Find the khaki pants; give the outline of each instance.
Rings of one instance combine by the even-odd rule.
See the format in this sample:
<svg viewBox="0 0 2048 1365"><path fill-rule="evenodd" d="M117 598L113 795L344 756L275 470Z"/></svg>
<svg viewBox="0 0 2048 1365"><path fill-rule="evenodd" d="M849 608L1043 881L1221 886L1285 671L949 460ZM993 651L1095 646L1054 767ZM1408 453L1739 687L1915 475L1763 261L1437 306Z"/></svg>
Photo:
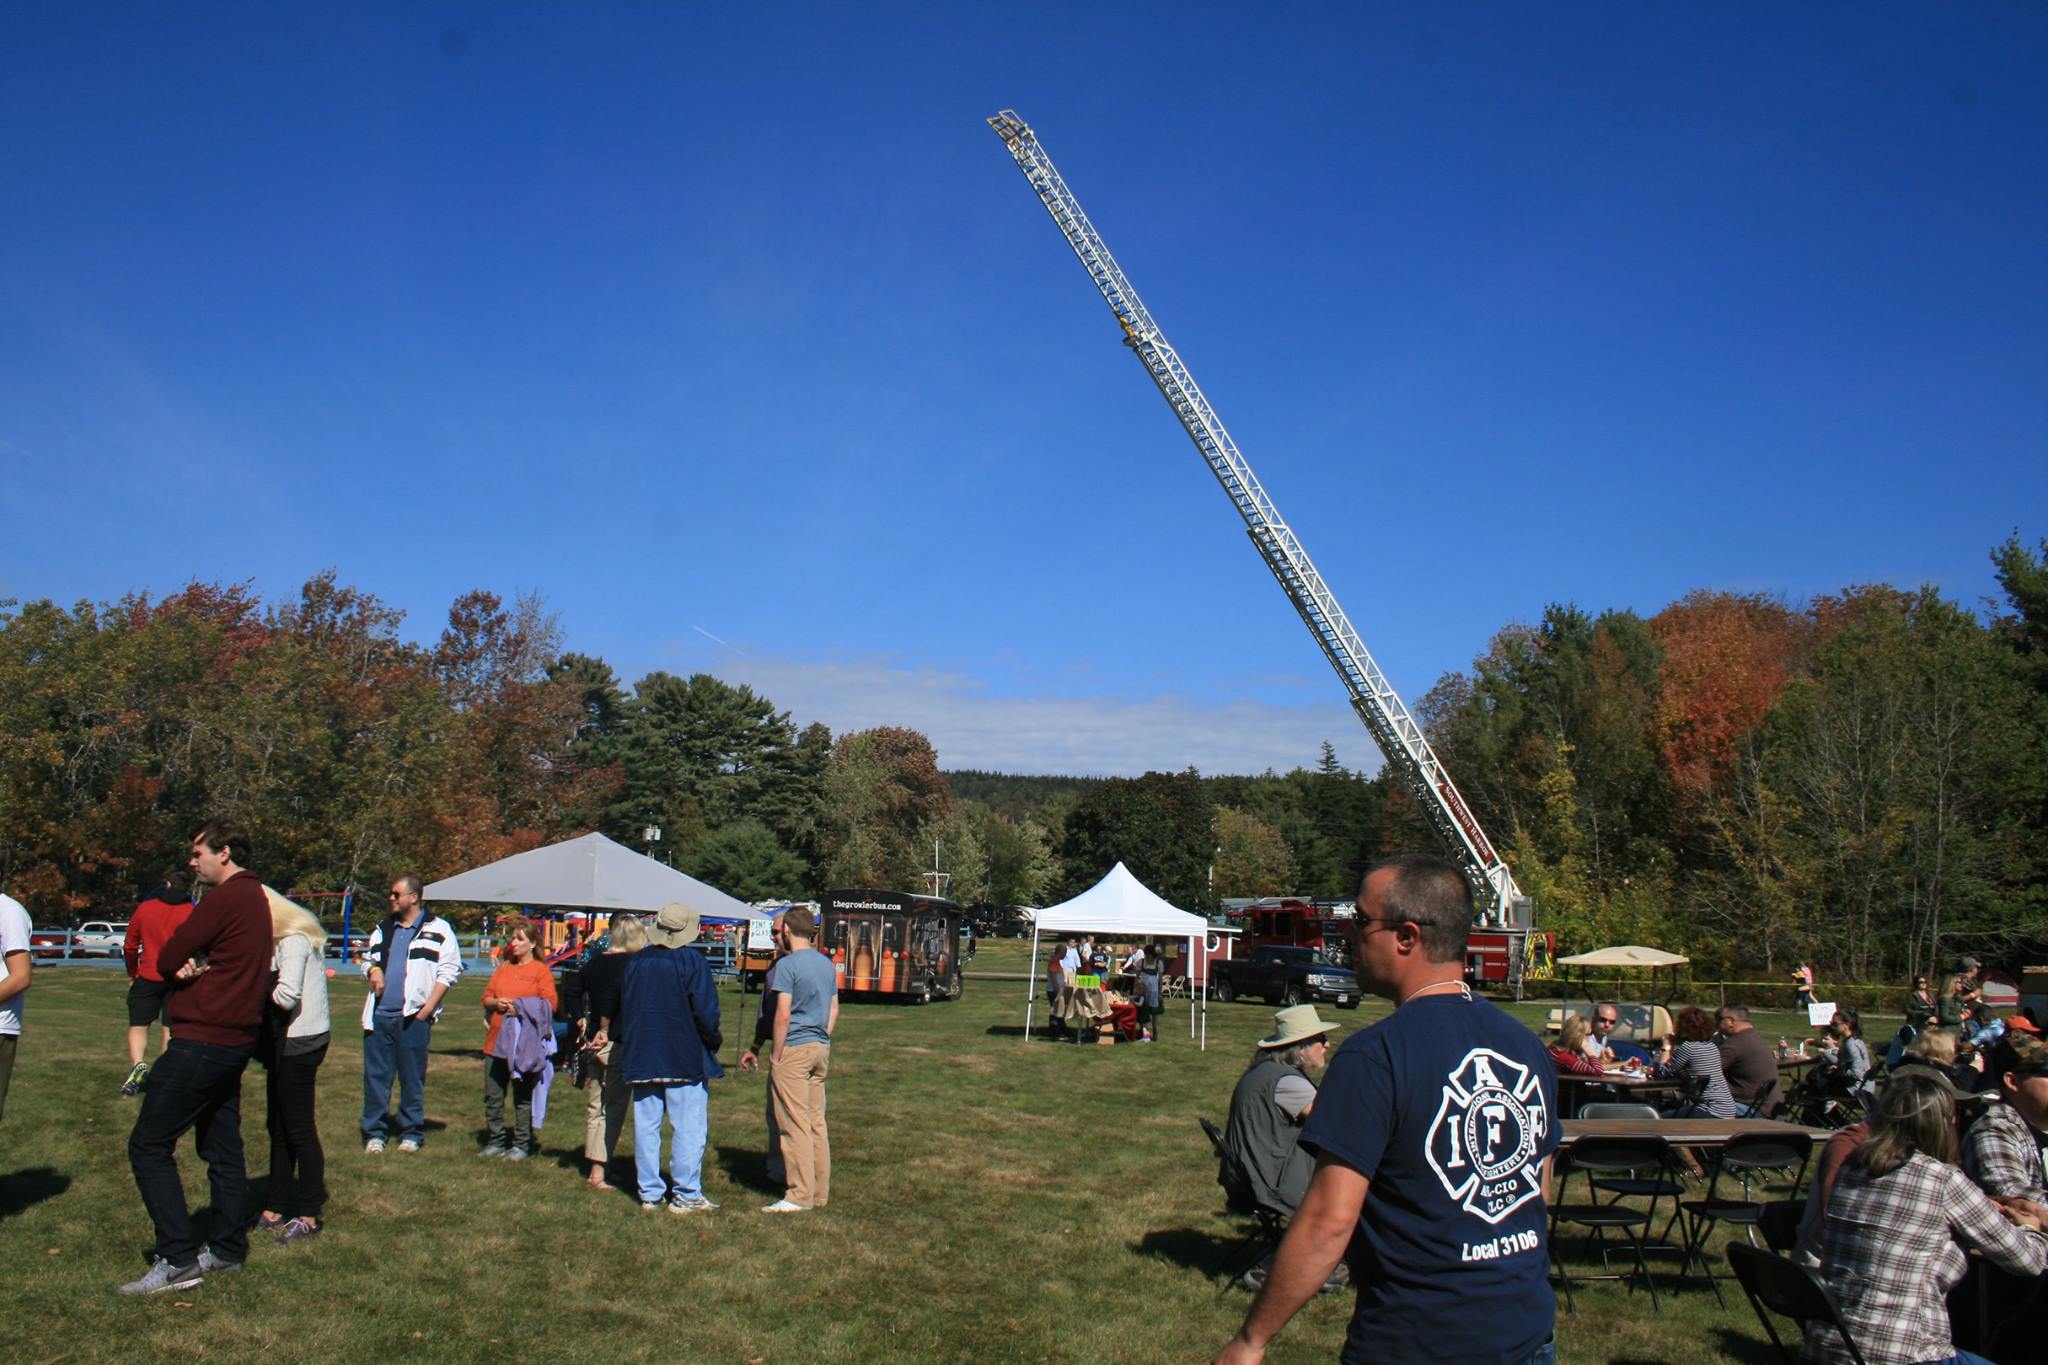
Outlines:
<svg viewBox="0 0 2048 1365"><path fill-rule="evenodd" d="M587 1096L586 1131L583 1150L586 1161L608 1163L614 1156L620 1131L626 1115L629 1096L621 1068L612 1064L617 1045L608 1041L604 1048L586 1051L586 1090Z"/></svg>
<svg viewBox="0 0 2048 1365"><path fill-rule="evenodd" d="M825 1109L825 1084L829 1063L829 1043L806 1043L785 1047L780 1061L773 1065L770 1079L771 1095L788 1183L786 1197L790 1202L809 1208L824 1207L829 1200L830 1158Z"/></svg>

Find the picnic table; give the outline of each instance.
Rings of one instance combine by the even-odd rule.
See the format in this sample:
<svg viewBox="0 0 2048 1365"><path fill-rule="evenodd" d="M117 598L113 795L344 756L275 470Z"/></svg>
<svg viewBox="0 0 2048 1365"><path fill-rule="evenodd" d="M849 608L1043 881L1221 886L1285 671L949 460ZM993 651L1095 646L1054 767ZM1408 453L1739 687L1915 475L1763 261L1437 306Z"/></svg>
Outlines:
<svg viewBox="0 0 2048 1365"><path fill-rule="evenodd" d="M1720 1148L1737 1136L1756 1134L1801 1138L1814 1143L1824 1142L1833 1135L1833 1130L1764 1119L1567 1119L1561 1125L1561 1146L1566 1147L1581 1137L1660 1138L1674 1145L1704 1148Z"/></svg>

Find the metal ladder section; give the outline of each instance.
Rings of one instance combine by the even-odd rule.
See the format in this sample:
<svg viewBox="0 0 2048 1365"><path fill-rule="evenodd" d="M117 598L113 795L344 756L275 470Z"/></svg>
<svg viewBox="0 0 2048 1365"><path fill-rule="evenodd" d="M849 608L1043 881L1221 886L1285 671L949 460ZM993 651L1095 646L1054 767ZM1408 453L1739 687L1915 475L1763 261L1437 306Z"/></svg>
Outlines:
<svg viewBox="0 0 2048 1365"><path fill-rule="evenodd" d="M1526 928L1528 903L1395 689L1389 683L1291 529L1286 524L1176 351L1166 339L1031 129L1010 109L988 119L1116 316L1129 346L1134 350L1246 524L1256 548L1345 685L1355 712L1473 886L1482 927Z"/></svg>

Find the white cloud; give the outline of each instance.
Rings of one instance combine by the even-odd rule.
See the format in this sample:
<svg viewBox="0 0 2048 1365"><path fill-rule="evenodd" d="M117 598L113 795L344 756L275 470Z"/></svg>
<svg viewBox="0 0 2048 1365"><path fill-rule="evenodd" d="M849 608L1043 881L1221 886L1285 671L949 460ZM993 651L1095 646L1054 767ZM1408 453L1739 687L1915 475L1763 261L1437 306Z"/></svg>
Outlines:
<svg viewBox="0 0 2048 1365"><path fill-rule="evenodd" d="M1341 762L1354 770L1377 771L1379 754L1349 707L1340 702L1283 707L1245 699L1209 705L1172 693L1141 698L993 695L985 679L926 666L904 666L881 658L802 660L768 655L725 659L712 670L728 681L748 683L803 724L822 720L835 734L885 725L912 727L931 738L943 767L984 769L1011 773L1124 776L1194 767L1206 775L1239 774L1313 766L1326 739L1335 746Z"/></svg>

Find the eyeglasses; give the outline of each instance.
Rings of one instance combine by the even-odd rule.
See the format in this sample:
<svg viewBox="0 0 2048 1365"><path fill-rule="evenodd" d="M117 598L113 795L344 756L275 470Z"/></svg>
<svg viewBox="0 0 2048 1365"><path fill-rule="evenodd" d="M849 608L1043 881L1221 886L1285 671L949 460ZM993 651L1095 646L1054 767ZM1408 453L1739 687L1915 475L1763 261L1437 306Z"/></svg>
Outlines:
<svg viewBox="0 0 2048 1365"><path fill-rule="evenodd" d="M1404 918L1388 919L1389 918L1358 915L1356 921L1363 924L1376 924L1390 928L1405 924L1412 924L1419 928L1439 927L1437 922Z"/></svg>

